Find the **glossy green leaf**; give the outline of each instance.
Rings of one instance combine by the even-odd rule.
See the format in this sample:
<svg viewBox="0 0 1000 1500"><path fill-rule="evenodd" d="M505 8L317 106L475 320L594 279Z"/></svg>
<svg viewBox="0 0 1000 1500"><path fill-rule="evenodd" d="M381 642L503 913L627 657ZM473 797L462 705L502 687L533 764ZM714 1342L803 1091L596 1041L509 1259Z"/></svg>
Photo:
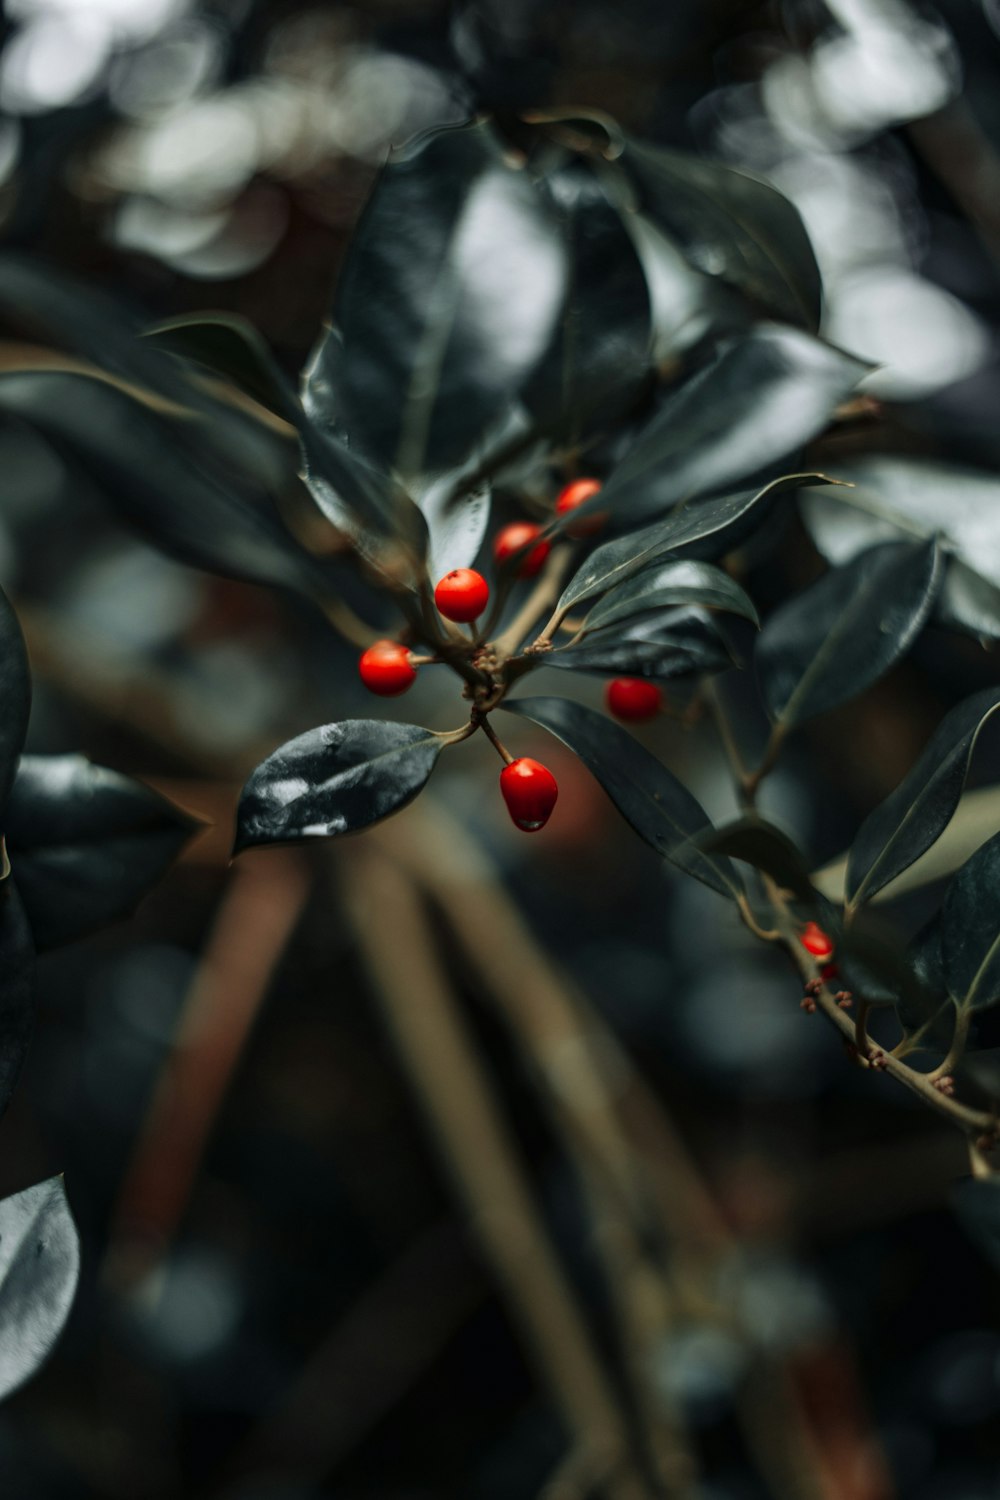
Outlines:
<svg viewBox="0 0 1000 1500"><path fill-rule="evenodd" d="M941 944L944 977L950 994L960 1008L981 1009L995 1004L1000 998L1000 837L999 833L981 846L963 865L950 882L943 906Z"/></svg>
<svg viewBox="0 0 1000 1500"><path fill-rule="evenodd" d="M53 756L23 756L5 817L6 842L16 873L17 889L26 910L36 947L44 949L68 942L131 913L198 829L197 822L143 784L75 755Z"/></svg>
<svg viewBox="0 0 1000 1500"><path fill-rule="evenodd" d="M809 238L796 208L772 186L729 166L629 139L617 163L637 189L639 207L676 242L691 265L710 277L717 277L740 290L757 307L781 320L815 331L819 326L822 293L821 278Z"/></svg>
<svg viewBox="0 0 1000 1500"><path fill-rule="evenodd" d="M770 503L781 494L804 484L830 484L838 482L819 474L796 474L779 478L761 488L701 501L677 508L668 518L602 544L595 549L565 587L559 601L559 609L568 611L586 600L611 590L666 557L693 545L713 541L717 555L725 551L748 524L754 524L768 512Z"/></svg>
<svg viewBox="0 0 1000 1500"><path fill-rule="evenodd" d="M758 624L757 612L749 596L730 576L712 564L689 560L676 560L655 564L623 582L606 594L587 616L584 629L589 633L635 616L684 604L697 605L737 614Z"/></svg>
<svg viewBox="0 0 1000 1500"><path fill-rule="evenodd" d="M565 255L550 209L527 171L512 166L488 123L437 130L394 156L382 172L353 239L337 288L332 320L336 331L319 346L306 379L306 408L320 425L333 424L372 457L405 477L458 465L500 418L547 349L564 294Z"/></svg>
<svg viewBox="0 0 1000 1500"><path fill-rule="evenodd" d="M583 637L579 644L557 648L539 658L540 664L566 670L618 676L623 675L667 681L688 675L720 672L735 664L732 648L722 629L711 615L692 607L649 614L609 625Z"/></svg>
<svg viewBox="0 0 1000 1500"><path fill-rule="evenodd" d="M767 874L798 901L813 905L818 899L800 853L790 839L776 826L757 816L748 816L717 828L710 828L697 834L688 842L706 853L722 855L741 861Z"/></svg>
<svg viewBox="0 0 1000 1500"><path fill-rule="evenodd" d="M261 405L296 428L301 418L301 407L290 382L278 365L265 340L248 320L232 313L217 312L172 318L147 331L143 337L150 345L173 353L229 380Z"/></svg>
<svg viewBox="0 0 1000 1500"><path fill-rule="evenodd" d="M599 712L558 697L538 697L503 703L503 710L520 715L548 730L577 754L636 833L659 854L723 895L735 896L743 891L739 878L728 859L701 851L690 843L694 836L711 827L708 817L692 794L648 751L629 734Z"/></svg>
<svg viewBox="0 0 1000 1500"><path fill-rule="evenodd" d="M65 1324L74 1299L79 1273L80 1252L77 1233L66 1199L62 1177L54 1177L0 1201L0 1399L4 1399L36 1373L48 1357Z"/></svg>
<svg viewBox="0 0 1000 1500"><path fill-rule="evenodd" d="M243 789L238 808L235 853L255 845L288 842L307 837L328 837L363 829L405 806L422 789L434 767L443 744L441 737L416 725L375 720L352 720L311 729L278 749L256 768Z"/></svg>
<svg viewBox="0 0 1000 1500"><path fill-rule="evenodd" d="M16 615L5 595L0 590L0 702L4 706L0 721L0 814L8 799L27 732L31 700L31 679L25 643Z"/></svg>
<svg viewBox="0 0 1000 1500"><path fill-rule="evenodd" d="M960 800L973 750L982 727L1000 705L1000 689L988 688L955 706L944 718L915 765L895 791L869 815L861 827L849 853L845 884L845 896L852 907L868 900L916 860L939 837L951 819Z"/></svg>
<svg viewBox="0 0 1000 1500"><path fill-rule="evenodd" d="M764 325L724 344L711 364L698 371L665 397L656 415L636 437L625 458L612 472L600 493L573 512L576 520L591 512L608 511L615 527L630 527L662 515L680 502L731 490L790 458L827 426L836 408L852 393L868 366L796 329Z"/></svg>
<svg viewBox="0 0 1000 1500"><path fill-rule="evenodd" d="M756 670L768 713L775 722L789 728L855 697L886 673L911 647L932 608L941 577L941 556L934 540L924 543L892 543L873 548L846 567L831 570L816 583L786 602L766 621L756 643Z"/></svg>
<svg viewBox="0 0 1000 1500"><path fill-rule="evenodd" d="M28 1049L34 1021L34 992L35 950L27 917L16 887L16 876L8 876L0 885L0 1115L8 1107Z"/></svg>

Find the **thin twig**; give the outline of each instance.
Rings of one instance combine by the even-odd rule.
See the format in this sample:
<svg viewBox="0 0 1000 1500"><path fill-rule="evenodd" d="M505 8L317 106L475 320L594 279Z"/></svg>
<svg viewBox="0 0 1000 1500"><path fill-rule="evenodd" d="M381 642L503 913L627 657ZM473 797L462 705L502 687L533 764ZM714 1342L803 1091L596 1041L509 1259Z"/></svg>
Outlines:
<svg viewBox="0 0 1000 1500"><path fill-rule="evenodd" d="M563 543L554 547L525 602L505 629L494 641L495 653L500 660L513 655L534 624L555 601L561 592L563 580L575 551L569 543Z"/></svg>

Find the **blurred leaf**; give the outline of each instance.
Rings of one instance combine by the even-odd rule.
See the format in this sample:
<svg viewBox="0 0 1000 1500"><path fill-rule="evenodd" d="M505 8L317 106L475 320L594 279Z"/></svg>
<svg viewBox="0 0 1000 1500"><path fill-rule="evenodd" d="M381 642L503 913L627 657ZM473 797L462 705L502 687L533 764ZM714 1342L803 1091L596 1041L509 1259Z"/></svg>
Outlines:
<svg viewBox="0 0 1000 1500"><path fill-rule="evenodd" d="M286 529L267 492L244 474L221 472L220 455L211 453L199 417L173 417L150 409L107 383L81 375L60 372L34 371L0 376L0 411L28 422L93 481L115 511L170 554L187 563L227 576L297 588L311 595L328 590L329 572Z"/></svg>
<svg viewBox="0 0 1000 1500"><path fill-rule="evenodd" d="M830 484L838 482L819 474L797 474L782 477L757 490L744 491L679 507L666 519L598 546L568 583L559 600L559 609L567 611L583 601L607 591L648 568L663 557L710 538L716 541L718 554L726 550L730 538L752 515L755 520L779 494L804 484Z"/></svg>
<svg viewBox="0 0 1000 1500"><path fill-rule="evenodd" d="M1000 1270L1000 1178L983 1179L970 1177L961 1181L951 1191L952 1206L963 1228L996 1270Z"/></svg>
<svg viewBox="0 0 1000 1500"><path fill-rule="evenodd" d="M489 523L491 507L491 492L488 486L480 484L473 493L456 493L453 478L447 477L433 483L418 495L417 502L426 522L428 531L427 564L430 580L436 581L452 570L470 567L480 551Z"/></svg>
<svg viewBox="0 0 1000 1500"><path fill-rule="evenodd" d="M237 816L236 853L255 845L288 842L305 837L323 837L352 832L372 824L405 806L424 787L443 745L442 737L418 726L387 721L353 720L312 729L279 748L254 770L242 791Z"/></svg>
<svg viewBox="0 0 1000 1500"><path fill-rule="evenodd" d="M893 543L875 547L850 564L829 571L819 581L781 606L765 623L756 644L756 668L765 704L772 720L789 728L855 697L886 673L909 649L929 615L941 577L941 560L935 541L923 543Z"/></svg>
<svg viewBox="0 0 1000 1500"><path fill-rule="evenodd" d="M941 942L944 976L950 993L960 1008L981 1009L1000 1001L1000 837L999 833L980 847L960 869L949 884L943 907Z"/></svg>
<svg viewBox="0 0 1000 1500"><path fill-rule="evenodd" d="M868 816L856 836L848 858L845 891L851 907L869 899L915 861L943 832L957 808L980 729L1000 705L1000 689L988 688L957 705L943 719L916 764L895 791Z"/></svg>
<svg viewBox="0 0 1000 1500"><path fill-rule="evenodd" d="M745 591L726 573L711 564L686 560L677 560L653 565L613 588L588 614L585 624L587 633L628 619L636 615L683 604L699 605L734 613L759 624L756 609Z"/></svg>
<svg viewBox="0 0 1000 1500"><path fill-rule="evenodd" d="M626 457L611 473L600 494L573 511L574 520L607 509L618 528L630 527L663 514L678 503L729 490L736 484L750 483L766 469L788 459L825 428L837 407L854 389L868 367L852 357L794 329L763 325L747 335L726 341L711 364L697 372L666 396L654 418L638 433Z"/></svg>
<svg viewBox="0 0 1000 1500"><path fill-rule="evenodd" d="M522 399L540 426L576 439L594 419L605 422L636 394L649 371L651 335L650 301L643 269L619 215L588 166L580 161L552 172L541 181L542 192L551 200L567 246L568 286L549 347L522 392Z"/></svg>
<svg viewBox="0 0 1000 1500"><path fill-rule="evenodd" d="M17 889L26 911L36 947L45 949L71 941L132 912L198 828L195 821L144 785L118 773L95 765L80 755L50 756L23 756L6 814L6 838L16 872Z"/></svg>
<svg viewBox="0 0 1000 1500"><path fill-rule="evenodd" d="M276 362L265 340L248 320L231 313L218 312L174 318L147 330L143 336L149 344L200 364L213 373L224 376L261 405L294 427L298 426L302 416L301 406L289 381Z"/></svg>
<svg viewBox="0 0 1000 1500"><path fill-rule="evenodd" d="M704 810L678 779L628 733L599 712L557 697L540 697L502 703L502 708L532 721L551 732L578 755L637 834L662 856L724 896L742 894L741 881L728 859L702 852L690 842L694 836L711 827Z"/></svg>
<svg viewBox="0 0 1000 1500"><path fill-rule="evenodd" d="M27 730L31 701L31 679L25 643L17 617L5 595L0 589L0 700L3 704L3 714L0 720L0 814L7 802L17 769Z"/></svg>
<svg viewBox="0 0 1000 1500"><path fill-rule="evenodd" d="M1000 481L995 474L923 460L879 456L846 461L837 471L856 487L823 495L805 493L801 500L802 516L818 549L832 563L842 563L876 542L939 535L950 556L936 611L942 621L977 636L1000 638Z"/></svg>
<svg viewBox="0 0 1000 1500"><path fill-rule="evenodd" d="M663 681L693 674L714 673L725 670L735 664L732 648L722 629L711 615L693 608L660 611L610 625L585 636L579 644L557 648L536 658L539 665L575 671L613 675L626 675Z"/></svg>
<svg viewBox="0 0 1000 1500"><path fill-rule="evenodd" d="M0 1399L6 1398L41 1368L62 1331L74 1299L79 1273L79 1242L60 1177L54 1177L0 1201Z"/></svg>
<svg viewBox="0 0 1000 1500"><path fill-rule="evenodd" d="M761 310L815 332L821 316L822 283L814 252L798 211L780 192L762 181L724 165L629 139L617 163L637 188L640 208L675 241L691 264L706 275L718 277L739 289Z"/></svg>
<svg viewBox="0 0 1000 1500"><path fill-rule="evenodd" d="M321 343L306 378L306 409L323 427L332 424L384 465L397 468L406 481L423 472L457 465L495 423L546 351L564 293L564 255L550 210L527 172L512 167L487 122L435 131L393 157L381 174L354 236L338 283L332 319L337 332Z"/></svg>
<svg viewBox="0 0 1000 1500"><path fill-rule="evenodd" d="M15 876L6 878L0 885L0 1114L7 1109L26 1055L34 1022L34 992L35 950L26 914L15 885Z"/></svg>

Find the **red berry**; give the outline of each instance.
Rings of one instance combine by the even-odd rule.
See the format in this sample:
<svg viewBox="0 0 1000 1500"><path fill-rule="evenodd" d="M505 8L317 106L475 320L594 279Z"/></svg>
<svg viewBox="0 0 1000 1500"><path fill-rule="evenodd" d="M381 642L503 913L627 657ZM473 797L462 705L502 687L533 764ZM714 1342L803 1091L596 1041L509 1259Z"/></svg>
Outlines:
<svg viewBox="0 0 1000 1500"><path fill-rule="evenodd" d="M500 788L511 817L518 828L528 832L540 830L548 820L558 797L558 786L554 776L544 765L529 757L521 757L506 765L500 774Z"/></svg>
<svg viewBox="0 0 1000 1500"><path fill-rule="evenodd" d="M454 570L446 574L438 583L434 592L435 603L442 616L454 622L467 623L477 619L486 607L489 597L489 589L486 580L477 571L468 568Z"/></svg>
<svg viewBox="0 0 1000 1500"><path fill-rule="evenodd" d="M410 662L408 648L401 644L390 640L380 640L364 651L360 657L358 667L361 680L370 691L381 696L397 696L407 691L416 679L417 674Z"/></svg>
<svg viewBox="0 0 1000 1500"><path fill-rule="evenodd" d="M799 937L803 947L819 961L824 964L831 959L834 951L834 943L827 933L814 921L808 921Z"/></svg>
<svg viewBox="0 0 1000 1500"><path fill-rule="evenodd" d="M591 478L583 478L572 482L563 488L556 498L555 507L557 515L563 515L574 510L600 491L602 485L598 480ZM596 513L566 528L568 535L578 538L583 538L595 535L601 530L607 518L604 513Z"/></svg>
<svg viewBox="0 0 1000 1500"><path fill-rule="evenodd" d="M606 686L605 697L607 708L616 717L624 721L640 722L653 718L661 711L663 704L663 695L660 687L655 683L636 678L619 678L612 681Z"/></svg>
<svg viewBox="0 0 1000 1500"><path fill-rule="evenodd" d="M535 577L544 564L551 549L551 543L546 539L533 546L529 545L541 534L541 526L530 521L510 522L498 532L493 543L493 552L497 563L501 565L520 554L515 570L518 576L525 578Z"/></svg>

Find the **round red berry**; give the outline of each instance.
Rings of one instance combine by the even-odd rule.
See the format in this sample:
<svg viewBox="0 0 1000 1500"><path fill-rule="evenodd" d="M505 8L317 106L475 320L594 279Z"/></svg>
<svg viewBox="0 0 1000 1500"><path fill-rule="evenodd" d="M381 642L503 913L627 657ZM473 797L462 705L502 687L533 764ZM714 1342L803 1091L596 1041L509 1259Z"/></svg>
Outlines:
<svg viewBox="0 0 1000 1500"><path fill-rule="evenodd" d="M502 528L494 538L493 551L496 562L501 566L520 554L515 570L518 576L525 578L535 577L544 564L551 549L551 544L547 539L531 545L540 536L542 529L540 525L527 521L511 522Z"/></svg>
<svg viewBox="0 0 1000 1500"><path fill-rule="evenodd" d="M605 689L605 701L610 712L620 720L635 722L648 720L656 716L663 708L663 696L661 688L655 683L639 678L619 678L611 681Z"/></svg>
<svg viewBox="0 0 1000 1500"><path fill-rule="evenodd" d="M591 478L584 478L573 481L562 489L556 498L555 507L557 515L564 515L574 510L599 492L603 486L598 480ZM568 535L578 538L593 536L601 530L606 520L605 513L595 513L566 528Z"/></svg>
<svg viewBox="0 0 1000 1500"><path fill-rule="evenodd" d="M834 943L827 933L814 921L808 921L799 937L804 948L820 962L825 963L831 959L834 951Z"/></svg>
<svg viewBox="0 0 1000 1500"><path fill-rule="evenodd" d="M544 765L529 757L521 757L506 765L500 774L500 788L511 818L517 827L528 832L540 830L548 820L558 798L558 786L554 776Z"/></svg>
<svg viewBox="0 0 1000 1500"><path fill-rule="evenodd" d="M457 623L468 623L478 618L486 607L489 597L489 587L483 576L474 570L466 568L450 571L438 583L434 592L435 603L442 616Z"/></svg>
<svg viewBox="0 0 1000 1500"><path fill-rule="evenodd" d="M370 691L381 696L397 696L407 691L416 679L417 674L410 662L408 648L401 644L390 640L380 640L364 651L360 657L358 667L361 680Z"/></svg>

